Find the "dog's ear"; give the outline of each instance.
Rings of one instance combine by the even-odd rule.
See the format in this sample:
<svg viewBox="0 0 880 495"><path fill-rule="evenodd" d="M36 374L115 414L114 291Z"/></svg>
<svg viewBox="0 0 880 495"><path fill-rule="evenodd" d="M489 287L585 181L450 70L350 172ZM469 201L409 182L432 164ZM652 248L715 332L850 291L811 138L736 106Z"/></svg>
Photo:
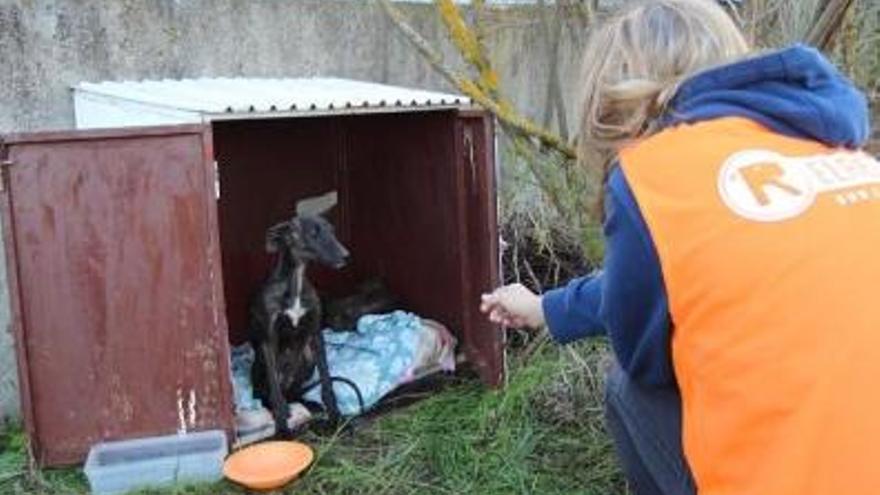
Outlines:
<svg viewBox="0 0 880 495"><path fill-rule="evenodd" d="M267 231L266 236L266 251L269 253L275 253L281 250L283 246L283 238L286 230L290 228L286 221L270 227Z"/></svg>
<svg viewBox="0 0 880 495"><path fill-rule="evenodd" d="M307 215L317 216L326 213L338 204L338 193L334 190L322 195L305 198L296 202L296 212L298 216Z"/></svg>

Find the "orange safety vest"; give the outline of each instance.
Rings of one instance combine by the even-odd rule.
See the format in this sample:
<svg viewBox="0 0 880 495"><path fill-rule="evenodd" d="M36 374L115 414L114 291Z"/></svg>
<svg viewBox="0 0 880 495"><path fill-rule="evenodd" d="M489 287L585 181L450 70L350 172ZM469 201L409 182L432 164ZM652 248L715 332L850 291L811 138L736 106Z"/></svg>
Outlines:
<svg viewBox="0 0 880 495"><path fill-rule="evenodd" d="M620 152L620 162L655 243L659 256L673 324L672 357L683 405L683 447L701 495L832 495L880 494L880 163L864 153L830 148L812 141L782 136L744 118L725 118L667 129Z"/></svg>

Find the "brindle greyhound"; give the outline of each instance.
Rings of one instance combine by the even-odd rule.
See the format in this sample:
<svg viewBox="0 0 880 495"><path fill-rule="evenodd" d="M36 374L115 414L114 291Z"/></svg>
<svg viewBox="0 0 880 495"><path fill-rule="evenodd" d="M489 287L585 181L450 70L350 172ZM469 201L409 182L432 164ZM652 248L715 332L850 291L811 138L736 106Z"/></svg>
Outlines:
<svg viewBox="0 0 880 495"><path fill-rule="evenodd" d="M331 224L319 215L300 215L269 228L266 239L268 252L277 254L273 269L250 305L249 332L252 345L257 350L253 373L254 388L258 396L270 403L278 433L290 435L287 425L288 401L300 398L303 384L312 377L316 364L320 379L322 400L333 424L339 424L339 412L331 384L321 332L321 305L316 291L305 276L307 265L312 260L338 269L345 265L349 252L336 238Z"/></svg>

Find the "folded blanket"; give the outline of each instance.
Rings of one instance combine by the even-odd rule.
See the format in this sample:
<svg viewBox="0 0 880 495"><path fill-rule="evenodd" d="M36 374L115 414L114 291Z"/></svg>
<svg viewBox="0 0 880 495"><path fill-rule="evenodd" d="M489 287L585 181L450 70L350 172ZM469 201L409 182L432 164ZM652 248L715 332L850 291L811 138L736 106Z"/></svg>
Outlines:
<svg viewBox="0 0 880 495"><path fill-rule="evenodd" d="M358 387L364 403L363 412L356 391L348 384L341 381L334 381L333 386L340 412L348 416L360 414L375 405L379 400L397 387L437 371L454 371L455 365L454 350L456 342L447 329L439 323L422 319L413 314L400 311L379 315L367 315L360 318L355 331L323 330L329 371L331 376L344 378ZM320 386L313 386L303 397L310 402L321 403ZM317 371L309 383L316 384L318 380Z"/></svg>

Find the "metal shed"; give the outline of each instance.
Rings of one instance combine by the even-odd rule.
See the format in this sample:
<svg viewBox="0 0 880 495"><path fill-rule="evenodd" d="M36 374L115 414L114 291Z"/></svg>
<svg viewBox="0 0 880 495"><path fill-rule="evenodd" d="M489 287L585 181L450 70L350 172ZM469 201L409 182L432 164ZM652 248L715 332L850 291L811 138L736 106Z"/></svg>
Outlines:
<svg viewBox="0 0 880 495"><path fill-rule="evenodd" d="M232 432L232 403L228 364L230 343L244 342L248 299L261 281L271 260L263 249L265 228L293 214L295 201L334 190L340 199L331 216L340 237L353 253L352 264L341 273L315 269L309 275L328 294L344 294L366 278L380 276L413 312L441 321L457 334L464 357L488 385L497 386L504 380L503 332L487 323L478 310L478 295L500 282L493 120L464 97L340 79L197 79L85 84L73 88L78 131L3 136L2 146L2 200L24 419L38 461L45 466L80 462L93 442L172 433L179 428L180 408L196 409L191 430L219 428Z"/></svg>

